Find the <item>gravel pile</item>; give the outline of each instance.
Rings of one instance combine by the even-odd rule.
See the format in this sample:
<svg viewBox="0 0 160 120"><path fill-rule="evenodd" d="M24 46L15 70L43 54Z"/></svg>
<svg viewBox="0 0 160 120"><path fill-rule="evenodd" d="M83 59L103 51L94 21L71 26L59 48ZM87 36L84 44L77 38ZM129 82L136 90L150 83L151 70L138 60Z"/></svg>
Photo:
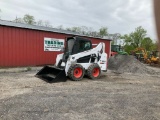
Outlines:
<svg viewBox="0 0 160 120"><path fill-rule="evenodd" d="M126 55L115 55L111 57L110 56L108 63L108 69L113 70L114 70L119 73L125 73L123 72L131 73L146 74L153 74L154 72L154 71L147 68L144 64L137 60L134 56Z"/></svg>

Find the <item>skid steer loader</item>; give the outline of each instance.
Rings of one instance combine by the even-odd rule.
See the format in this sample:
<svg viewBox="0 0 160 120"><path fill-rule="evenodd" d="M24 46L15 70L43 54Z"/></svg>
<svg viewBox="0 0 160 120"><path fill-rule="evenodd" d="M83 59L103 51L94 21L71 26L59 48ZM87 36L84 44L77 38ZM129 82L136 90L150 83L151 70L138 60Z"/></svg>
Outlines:
<svg viewBox="0 0 160 120"><path fill-rule="evenodd" d="M101 71L107 71L107 55L105 52L105 44L101 42L94 48L92 48L92 44L90 40L84 38L78 37L67 37L66 40L66 46L64 52L65 53L59 54L57 55L56 62L54 66L46 66L39 71L36 75L36 77L37 77L44 80L48 82L65 82L67 79L68 76L71 80L77 81L81 80L84 76L85 75L86 75L91 79L96 79L100 77L101 73Z"/></svg>

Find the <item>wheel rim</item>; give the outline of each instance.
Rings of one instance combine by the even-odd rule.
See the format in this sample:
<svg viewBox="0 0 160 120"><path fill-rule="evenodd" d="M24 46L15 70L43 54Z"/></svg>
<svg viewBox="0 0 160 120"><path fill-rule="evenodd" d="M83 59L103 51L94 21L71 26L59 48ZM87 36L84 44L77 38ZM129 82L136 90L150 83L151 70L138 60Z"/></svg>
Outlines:
<svg viewBox="0 0 160 120"><path fill-rule="evenodd" d="M74 77L76 78L80 78L82 76L83 72L82 68L78 68L80 67L74 69Z"/></svg>
<svg viewBox="0 0 160 120"><path fill-rule="evenodd" d="M100 69L98 68L94 68L92 73L93 77L98 77L100 73Z"/></svg>

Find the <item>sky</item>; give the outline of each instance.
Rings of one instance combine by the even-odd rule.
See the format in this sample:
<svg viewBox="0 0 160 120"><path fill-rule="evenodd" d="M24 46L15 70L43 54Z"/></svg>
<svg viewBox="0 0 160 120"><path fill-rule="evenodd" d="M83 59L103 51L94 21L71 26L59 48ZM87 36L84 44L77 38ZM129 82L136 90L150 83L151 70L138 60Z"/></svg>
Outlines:
<svg viewBox="0 0 160 120"><path fill-rule="evenodd" d="M1 19L6 20L13 20L17 17L21 17L22 18L25 14L29 14L35 17L36 20L48 20L53 27L56 27L61 25L65 28L67 27L80 26L78 27L84 26L91 27L95 30L99 30L100 27L107 27L110 34L120 33L121 34L128 34L135 30L136 27L141 26L145 29L146 29L148 33L148 37L150 37L156 41L157 37L155 30L155 26L152 0L0 0L0 8L1 10L0 15Z"/></svg>

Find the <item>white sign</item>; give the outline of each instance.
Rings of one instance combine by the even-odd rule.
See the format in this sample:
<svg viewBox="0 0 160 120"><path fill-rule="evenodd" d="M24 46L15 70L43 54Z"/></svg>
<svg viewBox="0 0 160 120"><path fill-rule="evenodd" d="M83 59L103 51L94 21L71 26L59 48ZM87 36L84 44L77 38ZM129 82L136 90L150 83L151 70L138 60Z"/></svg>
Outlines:
<svg viewBox="0 0 160 120"><path fill-rule="evenodd" d="M64 39L48 38L45 37L44 40L44 51L60 51L63 47L64 49Z"/></svg>

